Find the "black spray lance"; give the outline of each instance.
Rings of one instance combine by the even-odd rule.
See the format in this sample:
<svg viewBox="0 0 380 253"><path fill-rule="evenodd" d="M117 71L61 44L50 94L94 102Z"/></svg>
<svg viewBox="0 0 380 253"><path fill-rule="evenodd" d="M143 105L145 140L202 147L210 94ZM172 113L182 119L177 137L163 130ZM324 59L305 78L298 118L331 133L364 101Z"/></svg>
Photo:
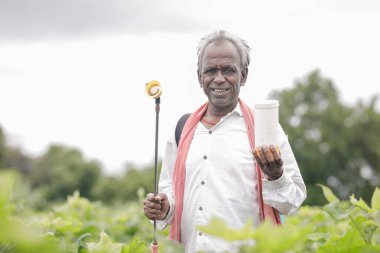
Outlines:
<svg viewBox="0 0 380 253"><path fill-rule="evenodd" d="M155 80L148 82L145 87L147 94L151 97L155 99L155 110L156 114L155 133L155 148L154 169L154 174L155 172L154 181L154 194L157 195L158 193L158 138L159 119L160 103L160 97L162 93L162 89L159 82ZM158 253L157 231L156 224L156 219L154 219L153 224L154 228L153 241L151 245L151 247L152 253Z"/></svg>

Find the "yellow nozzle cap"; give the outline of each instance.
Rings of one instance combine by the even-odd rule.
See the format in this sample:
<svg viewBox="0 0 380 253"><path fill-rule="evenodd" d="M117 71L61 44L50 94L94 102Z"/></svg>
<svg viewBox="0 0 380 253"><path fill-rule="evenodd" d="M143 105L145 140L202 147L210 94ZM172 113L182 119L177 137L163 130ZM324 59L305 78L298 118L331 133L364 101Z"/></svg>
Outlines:
<svg viewBox="0 0 380 253"><path fill-rule="evenodd" d="M159 81L155 80L153 80L145 84L145 89L148 95L149 96L155 99L159 98L160 97L162 93L162 89L160 84Z"/></svg>

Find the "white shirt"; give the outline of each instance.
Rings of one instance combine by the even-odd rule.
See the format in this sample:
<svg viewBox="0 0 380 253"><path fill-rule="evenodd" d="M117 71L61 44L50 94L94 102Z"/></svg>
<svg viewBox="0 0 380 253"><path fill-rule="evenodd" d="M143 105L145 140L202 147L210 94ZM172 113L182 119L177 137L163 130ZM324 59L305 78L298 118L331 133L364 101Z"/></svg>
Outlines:
<svg viewBox="0 0 380 253"><path fill-rule="evenodd" d="M249 220L253 220L255 225L260 224L257 200L255 163L249 142L245 124L239 105L232 112L222 118L220 122L211 129L207 129L202 123L198 123L188 154L186 162L186 175L181 226L181 237L186 253L191 253L199 251L210 252L235 252L235 246L225 241L197 231L196 227L200 225L207 225L213 216L223 219L226 224L232 228L239 229ZM289 214L295 211L302 203L306 197L306 189L296 161L289 144L287 137L279 125L281 140L280 149L283 162L284 173L279 179L272 181L263 180L263 199L265 203L274 207L283 214ZM168 224L170 224L174 214L175 204L172 183L173 170L177 152L177 147L174 137L167 142L159 183L159 193L167 193L170 205L170 211L165 220L158 222L158 227L162 229Z"/></svg>

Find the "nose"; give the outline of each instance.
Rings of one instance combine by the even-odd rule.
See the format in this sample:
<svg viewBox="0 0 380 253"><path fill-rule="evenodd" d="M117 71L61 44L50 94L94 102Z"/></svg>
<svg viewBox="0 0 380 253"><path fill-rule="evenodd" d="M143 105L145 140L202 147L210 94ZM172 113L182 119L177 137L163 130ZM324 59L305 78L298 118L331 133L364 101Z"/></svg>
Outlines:
<svg viewBox="0 0 380 253"><path fill-rule="evenodd" d="M217 70L215 74L214 81L216 83L223 83L225 80L225 78L221 70Z"/></svg>

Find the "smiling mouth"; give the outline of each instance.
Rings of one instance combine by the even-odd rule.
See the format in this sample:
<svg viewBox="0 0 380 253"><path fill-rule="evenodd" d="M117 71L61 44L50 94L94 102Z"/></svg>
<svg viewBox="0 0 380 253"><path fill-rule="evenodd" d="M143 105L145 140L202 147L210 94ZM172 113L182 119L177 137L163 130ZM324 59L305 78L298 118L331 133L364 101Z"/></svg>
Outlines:
<svg viewBox="0 0 380 253"><path fill-rule="evenodd" d="M211 88L211 91L219 93L222 93L227 91L231 89L229 88L225 89Z"/></svg>

